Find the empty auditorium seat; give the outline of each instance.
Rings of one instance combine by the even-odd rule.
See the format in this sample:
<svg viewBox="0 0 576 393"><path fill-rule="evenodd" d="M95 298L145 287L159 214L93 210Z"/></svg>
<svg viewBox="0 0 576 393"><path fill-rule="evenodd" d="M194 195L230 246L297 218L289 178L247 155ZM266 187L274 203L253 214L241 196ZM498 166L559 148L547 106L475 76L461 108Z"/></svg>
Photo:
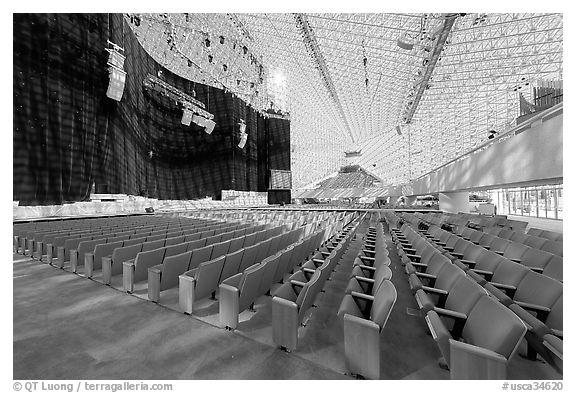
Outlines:
<svg viewBox="0 0 576 393"><path fill-rule="evenodd" d="M440 317L434 310L428 312L426 319L430 331L450 369L451 379L507 379L507 365L518 349L520 343L527 329L523 322L510 310L489 296L481 296L470 312L462 331L461 341L453 339Z"/></svg>
<svg viewBox="0 0 576 393"><path fill-rule="evenodd" d="M371 379L380 379L380 345L381 335L397 299L397 292L391 281L385 280L373 296L355 292L346 295L343 302L345 310L343 315L344 325L344 342L346 361L346 367L351 374L358 375ZM371 303L367 313L363 312L358 303L364 302Z"/></svg>

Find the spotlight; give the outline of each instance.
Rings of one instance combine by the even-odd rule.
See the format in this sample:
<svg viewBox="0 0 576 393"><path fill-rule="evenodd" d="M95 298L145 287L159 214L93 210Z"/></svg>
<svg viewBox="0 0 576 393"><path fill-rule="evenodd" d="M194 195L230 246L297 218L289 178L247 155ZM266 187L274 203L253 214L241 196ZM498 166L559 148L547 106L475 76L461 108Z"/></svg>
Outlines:
<svg viewBox="0 0 576 393"><path fill-rule="evenodd" d="M212 55L208 55L208 59L209 63L212 63L213 59L213 56Z"/></svg>
<svg viewBox="0 0 576 393"><path fill-rule="evenodd" d="M245 46L243 46L243 51L244 55L246 55L248 51L248 48Z"/></svg>
<svg viewBox="0 0 576 393"><path fill-rule="evenodd" d="M182 119L181 120L181 124L188 126L190 126L192 120L193 114L188 108L184 108L183 113Z"/></svg>
<svg viewBox="0 0 576 393"><path fill-rule="evenodd" d="M240 136L240 141L238 145L239 148L243 149L247 141L247 137L248 137L247 133L241 133Z"/></svg>
<svg viewBox="0 0 576 393"><path fill-rule="evenodd" d="M211 43L209 39L207 37L204 42L204 43L207 48L210 47Z"/></svg>
<svg viewBox="0 0 576 393"><path fill-rule="evenodd" d="M398 135L402 135L401 128L398 124L396 127L396 130Z"/></svg>
<svg viewBox="0 0 576 393"><path fill-rule="evenodd" d="M244 120L242 118L239 123L238 123L240 127L240 132L242 133L246 133L246 125Z"/></svg>
<svg viewBox="0 0 576 393"><path fill-rule="evenodd" d="M228 65L224 64L222 66L224 72L228 71L227 70L227 66Z"/></svg>
<svg viewBox="0 0 576 393"><path fill-rule="evenodd" d="M211 134L214 129L215 125L215 123L213 120L207 119L205 121L205 131L207 134Z"/></svg>
<svg viewBox="0 0 576 393"><path fill-rule="evenodd" d="M220 38L220 44L224 44L225 42L225 37L223 36L218 37Z"/></svg>

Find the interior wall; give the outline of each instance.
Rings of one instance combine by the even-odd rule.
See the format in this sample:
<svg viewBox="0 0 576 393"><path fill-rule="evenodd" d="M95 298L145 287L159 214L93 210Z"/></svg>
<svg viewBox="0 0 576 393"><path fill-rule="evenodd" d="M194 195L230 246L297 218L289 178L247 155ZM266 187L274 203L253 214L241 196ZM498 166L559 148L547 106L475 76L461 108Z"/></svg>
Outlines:
<svg viewBox="0 0 576 393"><path fill-rule="evenodd" d="M263 142L272 144L287 131L288 149L280 154L289 154L289 121L265 119L241 100L222 90L191 82L172 73L154 61L142 48L121 14L14 14L14 169L13 198L22 205L53 204L88 199L93 183L110 193L123 193L165 199L191 199L209 196L218 198L222 189L233 189L249 191L267 191L267 173L276 160L266 154L276 149L259 146ZM170 99L146 90L141 83L148 74L157 76L159 71L166 82L189 94L195 92L197 97L215 117L216 127L210 136L194 124L188 127L181 124L182 110ZM124 48L126 57L124 68L127 74L123 98L119 103L106 97L108 83L107 57L107 39ZM249 138L244 149L238 148L240 119L245 119Z"/></svg>
<svg viewBox="0 0 576 393"><path fill-rule="evenodd" d="M552 181L556 182L563 177L563 115L558 115L544 122L535 124L530 128L502 142L491 145L486 149L442 168L413 182L403 189L405 195L423 195L431 193L456 191L487 187L496 188L523 183Z"/></svg>

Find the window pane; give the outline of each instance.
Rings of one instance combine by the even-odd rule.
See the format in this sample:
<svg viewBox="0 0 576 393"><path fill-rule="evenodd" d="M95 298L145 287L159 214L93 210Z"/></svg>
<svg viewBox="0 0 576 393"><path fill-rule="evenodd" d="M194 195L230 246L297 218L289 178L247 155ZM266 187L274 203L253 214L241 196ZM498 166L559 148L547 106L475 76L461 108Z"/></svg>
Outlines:
<svg viewBox="0 0 576 393"><path fill-rule="evenodd" d="M563 219L563 192L562 187L561 187L556 190L557 198L557 218L559 219Z"/></svg>

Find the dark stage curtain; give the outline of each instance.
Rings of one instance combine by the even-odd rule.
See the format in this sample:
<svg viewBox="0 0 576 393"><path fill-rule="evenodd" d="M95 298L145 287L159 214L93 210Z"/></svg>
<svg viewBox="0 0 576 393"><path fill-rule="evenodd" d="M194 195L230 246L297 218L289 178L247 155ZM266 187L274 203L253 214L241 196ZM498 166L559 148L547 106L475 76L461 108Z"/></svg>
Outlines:
<svg viewBox="0 0 576 393"><path fill-rule="evenodd" d="M23 205L40 204L57 204L88 199L93 182L101 192L143 195L163 199L191 199L212 196L218 198L222 189L266 191L269 169L290 169L289 122L284 120L265 119L239 99L219 89L192 82L173 74L154 61L142 48L121 14L14 14L14 140L13 162L14 185L13 198ZM181 124L182 110L173 101L144 89L142 82L148 74L157 75L159 70L166 82L189 94L194 90L197 99L206 104L208 111L215 115L216 127L210 136L194 124L188 127ZM127 77L122 100L118 103L106 97L108 82L106 43L108 39L124 48L126 56L124 67ZM249 137L244 149L238 148L240 118L245 120Z"/></svg>

